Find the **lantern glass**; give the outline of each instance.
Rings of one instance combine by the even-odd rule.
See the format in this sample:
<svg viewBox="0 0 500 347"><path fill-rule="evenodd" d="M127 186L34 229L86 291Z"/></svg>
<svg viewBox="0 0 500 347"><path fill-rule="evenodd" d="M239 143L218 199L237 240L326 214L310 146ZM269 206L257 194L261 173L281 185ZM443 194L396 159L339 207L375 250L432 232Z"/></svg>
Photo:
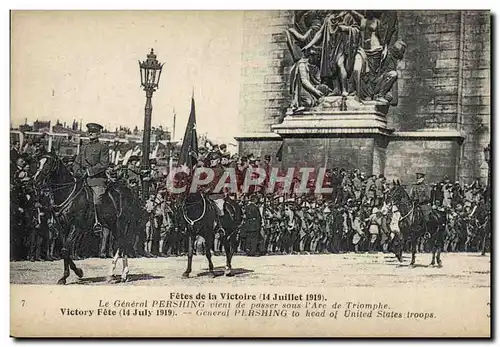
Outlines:
<svg viewBox="0 0 500 347"><path fill-rule="evenodd" d="M144 75L144 70L142 66L140 61L139 60L140 70L141 86L144 86L144 80L145 82Z"/></svg>
<svg viewBox="0 0 500 347"><path fill-rule="evenodd" d="M157 76L157 80L156 84L157 82L157 88L159 85L160 79L162 71L163 64L162 64L159 69L158 78Z"/></svg>

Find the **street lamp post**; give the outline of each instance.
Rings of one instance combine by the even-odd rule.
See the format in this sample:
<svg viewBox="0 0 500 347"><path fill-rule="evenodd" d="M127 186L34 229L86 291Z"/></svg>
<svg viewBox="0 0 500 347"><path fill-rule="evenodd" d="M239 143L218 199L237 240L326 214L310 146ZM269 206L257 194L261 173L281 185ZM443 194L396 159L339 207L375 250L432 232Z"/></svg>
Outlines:
<svg viewBox="0 0 500 347"><path fill-rule="evenodd" d="M143 135L143 143L141 169L144 173L149 172L150 165L149 164L150 142L151 123L152 111L152 96L158 87L163 65L157 61L153 48L151 52L147 55L147 59L143 61L139 61L141 80L141 85L146 93L145 113ZM144 199L147 199L149 192L149 181L144 179L142 181L142 191Z"/></svg>
<svg viewBox="0 0 500 347"><path fill-rule="evenodd" d="M488 167L488 171L487 186L486 197L485 195L486 200L489 200L491 196L491 145L490 143L484 148L485 162L486 160Z"/></svg>

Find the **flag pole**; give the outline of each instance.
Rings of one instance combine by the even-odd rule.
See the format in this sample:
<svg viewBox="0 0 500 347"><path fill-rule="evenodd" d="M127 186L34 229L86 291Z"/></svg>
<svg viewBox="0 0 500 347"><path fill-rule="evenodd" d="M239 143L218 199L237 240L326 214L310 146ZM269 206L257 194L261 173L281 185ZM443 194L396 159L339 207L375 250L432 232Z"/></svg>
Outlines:
<svg viewBox="0 0 500 347"><path fill-rule="evenodd" d="M171 171L172 173L173 167L173 144L175 137L175 131L176 115L175 108L173 108L173 124L171 137L170 142L169 164L169 175Z"/></svg>

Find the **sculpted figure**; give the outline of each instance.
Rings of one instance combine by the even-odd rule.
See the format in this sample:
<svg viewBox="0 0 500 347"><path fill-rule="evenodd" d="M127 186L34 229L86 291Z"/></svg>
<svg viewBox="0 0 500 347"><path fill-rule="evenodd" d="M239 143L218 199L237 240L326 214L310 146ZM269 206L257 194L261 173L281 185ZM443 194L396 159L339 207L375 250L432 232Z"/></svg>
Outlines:
<svg viewBox="0 0 500 347"><path fill-rule="evenodd" d="M337 11L327 15L320 29L306 46L302 47L304 51L318 44L322 39L322 51L320 65L320 74L321 80L331 88L337 91L333 94L341 95L345 97L348 95L348 82L354 66L354 61L360 39L360 25L350 11ZM337 82L337 88L334 87Z"/></svg>
<svg viewBox="0 0 500 347"><path fill-rule="evenodd" d="M320 84L319 75L319 71L315 67L320 53L315 49L311 49L304 52L304 57L298 60L292 68L291 70L290 83L290 90L292 97L292 101L291 106L295 113L307 108L314 107L320 103L322 97L329 93L329 87Z"/></svg>
<svg viewBox="0 0 500 347"><path fill-rule="evenodd" d="M383 59L381 67L376 78L371 84L373 87L373 99L385 103L391 103L397 96L392 94L391 91L393 86L396 82L398 77L397 70L397 63L403 59L407 44L400 40L398 40L390 47L387 56Z"/></svg>
<svg viewBox="0 0 500 347"><path fill-rule="evenodd" d="M360 24L360 44L357 49L352 76L354 92L352 94L357 96L360 101L377 99L381 96L375 94L387 94L382 91L381 80L392 81L390 88L395 81L393 74L396 73L396 66L392 69L389 68L387 59L389 54L389 47L393 45L396 36L397 26L397 16L395 11L381 11L377 19L375 11L366 11L366 16L356 11L350 11ZM398 46L397 50L401 50L401 46Z"/></svg>
<svg viewBox="0 0 500 347"><path fill-rule="evenodd" d="M322 24L321 11L315 11L311 10L309 11L296 11L295 20L295 27L288 29L286 33L287 35L287 39L293 46L294 42L300 49L307 45L321 28Z"/></svg>
<svg viewBox="0 0 500 347"><path fill-rule="evenodd" d="M406 45L403 41L397 41L397 11L360 11L348 10L346 11L296 11L294 26L286 31L287 43L295 64L292 69L290 90L293 97L292 107L296 112L303 108L315 107L322 102L322 97L333 95L342 96L340 110L346 110L347 95L354 95L359 102L371 100L393 105L397 105L397 95L393 92L397 77L397 64L404 56Z"/></svg>

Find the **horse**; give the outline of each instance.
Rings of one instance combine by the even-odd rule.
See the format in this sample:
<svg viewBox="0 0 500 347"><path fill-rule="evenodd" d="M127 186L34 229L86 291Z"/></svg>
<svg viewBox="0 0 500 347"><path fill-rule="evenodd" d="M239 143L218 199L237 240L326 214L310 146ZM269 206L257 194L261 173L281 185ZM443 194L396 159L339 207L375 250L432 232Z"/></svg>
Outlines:
<svg viewBox="0 0 500 347"><path fill-rule="evenodd" d="M239 204L235 201L230 199L226 199L223 206L224 214L220 218L220 224L223 230L223 234L221 239L226 255L226 265L229 269L229 275L231 271L231 261L233 256L237 249L238 233L238 229L242 223L242 219L243 213L241 208Z"/></svg>
<svg viewBox="0 0 500 347"><path fill-rule="evenodd" d="M188 238L188 262L186 270L181 277L188 278L192 270L193 247L196 236L202 236L205 240L205 254L207 258L209 266L209 271L215 278L214 267L211 258L211 251L214 241L216 231L222 231L222 241L226 255L226 265L224 274L227 276L232 276L232 267L231 262L236 246L236 229L232 227L234 222L229 221L230 213L224 220L224 225L229 229L223 230L215 202L200 192L188 192L181 206L183 217L187 224Z"/></svg>
<svg viewBox="0 0 500 347"><path fill-rule="evenodd" d="M45 154L40 157L37 170L34 176L34 182L38 189L48 191L53 196L53 205L49 207L54 218L56 227L59 231L58 236L62 245L61 254L64 264L63 276L58 280L58 284L64 285L70 274L70 269L81 279L84 275L83 270L76 266L71 256L71 251L82 235L92 229L95 221L95 213L99 213L100 221L103 227L108 229L116 241L117 247L114 257L106 279L108 283L112 283L118 257L122 257L123 265L121 280L125 283L128 279L128 256L134 252L132 242L136 231L144 230L145 214L137 199L128 188L117 182L109 186L103 200L101 208L97 212L93 203L92 192L86 181L85 177L79 178L75 177L65 165L60 158L52 154Z"/></svg>
<svg viewBox="0 0 500 347"><path fill-rule="evenodd" d="M432 251L433 255L431 265L434 266L437 259L438 268L442 266L442 262L440 256L441 251L443 247L443 241L445 230L438 216L435 212L431 212L427 220L421 207L412 200L404 188L396 183L389 193L389 201L397 206L402 216L400 222L401 232L394 236L393 243L393 250L397 259L402 263L402 257L403 247L407 240L410 240L411 250L412 255L411 259L410 266L414 267L416 258L417 244L421 238L430 239L432 244Z"/></svg>

